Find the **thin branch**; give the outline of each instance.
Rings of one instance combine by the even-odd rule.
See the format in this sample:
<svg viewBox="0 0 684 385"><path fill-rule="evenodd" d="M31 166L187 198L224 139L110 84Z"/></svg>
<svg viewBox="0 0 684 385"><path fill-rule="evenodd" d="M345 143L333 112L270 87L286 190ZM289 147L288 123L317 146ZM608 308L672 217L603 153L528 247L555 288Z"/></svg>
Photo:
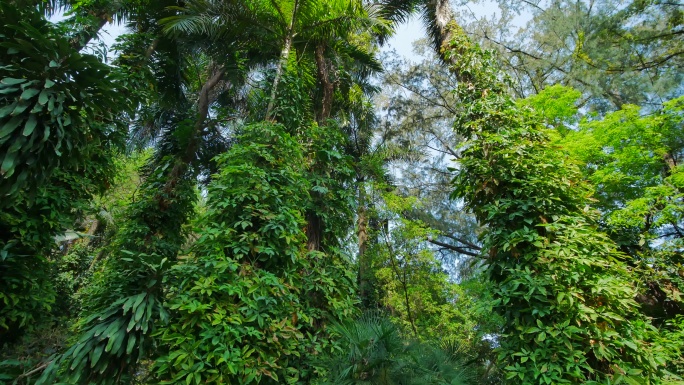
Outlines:
<svg viewBox="0 0 684 385"><path fill-rule="evenodd" d="M394 251L391 245L391 242L386 231L383 231L384 238L387 246L390 253L390 259L394 270L401 283L403 290L404 290L405 302L407 310L407 316L414 332L417 337L418 333L412 314L408 292L408 286L406 280L407 280L406 273L406 267L404 268L403 281L401 278L400 270L396 264L395 255Z"/></svg>
<svg viewBox="0 0 684 385"><path fill-rule="evenodd" d="M477 250L481 250L482 248L466 240L452 235L446 234L440 234L440 236L443 236L450 239L454 240L467 246L470 248Z"/></svg>
<svg viewBox="0 0 684 385"><path fill-rule="evenodd" d="M30 371L22 374L17 377L15 382L18 382L20 379L29 377L38 372L45 369L52 361L49 361L44 363Z"/></svg>
<svg viewBox="0 0 684 385"><path fill-rule="evenodd" d="M543 12L547 11L546 10L542 8L538 5L531 2L527 0L520 0L523 2Z"/></svg>
<svg viewBox="0 0 684 385"><path fill-rule="evenodd" d="M467 250L467 249L452 245L445 243L432 239L428 239L428 242L441 247L457 252L463 254L475 257L481 257L481 255L477 253Z"/></svg>
<svg viewBox="0 0 684 385"><path fill-rule="evenodd" d="M451 112L456 113L456 112L451 110L450 106L440 103L422 94L422 93L411 88L398 81L389 81L409 91L410 92L415 94L432 104L432 105L439 106Z"/></svg>

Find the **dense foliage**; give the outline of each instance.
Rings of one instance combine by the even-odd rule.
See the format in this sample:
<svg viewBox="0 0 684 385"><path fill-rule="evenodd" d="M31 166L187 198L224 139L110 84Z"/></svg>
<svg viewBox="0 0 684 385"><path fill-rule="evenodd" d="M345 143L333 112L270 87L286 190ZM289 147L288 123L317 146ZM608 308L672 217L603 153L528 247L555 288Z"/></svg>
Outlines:
<svg viewBox="0 0 684 385"><path fill-rule="evenodd" d="M160 333L160 344L169 350L157 360L155 370L160 379L173 383L217 384L230 383L305 383L313 376L312 358L334 347L325 330L329 321L349 318L354 312L353 278L347 258L338 254L307 250L304 223L304 209L311 198L305 171L308 162L300 144L285 132L280 125L258 124L245 127L236 144L228 153L219 157L220 171L208 188L207 212L199 222L203 233L193 247L192 254L186 257L170 272L171 289L168 296L171 322Z"/></svg>
<svg viewBox="0 0 684 385"><path fill-rule="evenodd" d="M20 20L18 25L3 25L0 35L3 39L3 77L0 81L3 107L0 113L0 137L3 155L1 189L3 208L20 193L30 194L48 178L56 168L75 169L91 156L88 152L90 148L112 141L116 131L111 125L126 102L109 68L93 55L82 55L70 46L68 40L60 35L58 29L42 18L39 12L17 8L5 3L0 10L0 17L6 20Z"/></svg>
<svg viewBox="0 0 684 385"><path fill-rule="evenodd" d="M577 168L567 161L562 153L549 151L548 130L535 118L532 111L520 108L506 95L506 85L498 77L491 54L471 43L460 28L454 24L452 40L444 48L447 59L452 60L451 68L465 80L455 91L460 99L471 108L457 119L455 128L469 139L464 145L455 182L455 195L462 197L481 222L489 226L482 240L488 255L488 273L491 281L496 283L494 309L504 317L506 323L499 353L506 365L507 377L523 383L560 383L594 381L600 383L628 376L637 379L660 378L659 371L664 362L659 360L647 343L653 332L646 317L640 316L624 258L607 236L596 230L596 212L588 208L590 193L582 181Z"/></svg>
<svg viewBox="0 0 684 385"><path fill-rule="evenodd" d="M2 384L441 384L676 384L684 375L684 350L682 165L684 105L681 95L681 8L667 2L524 2L534 8L527 26L510 36L510 16L524 6L500 0L501 16L457 24L447 0L351 0L67 1L11 0L0 4L0 375ZM420 12L429 38L418 44L419 62L376 57L399 23ZM97 36L112 21L127 27L109 54Z"/></svg>

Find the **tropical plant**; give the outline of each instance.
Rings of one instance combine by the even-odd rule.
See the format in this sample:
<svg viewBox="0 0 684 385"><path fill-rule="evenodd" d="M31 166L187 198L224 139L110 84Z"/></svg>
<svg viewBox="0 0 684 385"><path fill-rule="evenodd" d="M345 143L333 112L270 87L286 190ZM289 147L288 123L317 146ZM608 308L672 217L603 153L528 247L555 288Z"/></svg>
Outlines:
<svg viewBox="0 0 684 385"><path fill-rule="evenodd" d="M503 316L505 323L499 354L510 380L522 383L556 383L582 381L617 381L623 378L657 379L664 362L657 362L645 342L655 333L645 318L640 316L624 258L610 239L595 228L597 213L588 208L590 192L582 183L577 167L549 147L548 131L532 111L517 107L507 94L506 83L500 80L491 53L470 42L458 25L449 24L451 40L444 42L442 54L462 80L455 92L461 101L469 106L467 112L457 118L455 129L466 137L455 182L455 196L462 197L481 223L489 225L482 242L488 255L488 274L495 287L496 311Z"/></svg>
<svg viewBox="0 0 684 385"><path fill-rule="evenodd" d="M1 212L0 217L0 263L2 267L2 282L0 290L3 305L0 309L0 334L19 336L36 325L39 318L47 315L54 300L48 261L57 236L70 229L83 213L93 195L103 190L114 173L112 158L123 141L122 114L127 108L126 90L118 84L112 70L92 56L80 54L71 48L58 29L43 19L36 9L27 9L4 3L0 8L2 19L14 21L3 25L0 33L4 38L2 44L7 53L2 57L0 131L0 146L3 158L0 175Z"/></svg>
<svg viewBox="0 0 684 385"><path fill-rule="evenodd" d="M393 385L426 384L465 384L474 383L472 370L466 363L466 357L455 344L443 343L442 348L405 340L400 333L398 328L387 318L376 312L368 312L356 320L336 324L331 331L340 337L341 350L324 357L321 362L324 369L321 380L315 383L324 384L342 384L346 385L357 384Z"/></svg>
<svg viewBox="0 0 684 385"><path fill-rule="evenodd" d="M160 331L160 343L167 351L156 363L156 374L162 381L197 383L303 383L312 375L309 358L330 349L331 343L326 336L326 323L353 315L353 281L346 261L337 255L307 250L302 209L307 206L309 187L305 172L308 161L300 145L279 125L262 123L245 127L235 146L220 158L220 172L209 187L206 217L201 222L201 237L194 246L191 254L173 269L170 280L173 288L169 293L170 323Z"/></svg>
<svg viewBox="0 0 684 385"><path fill-rule="evenodd" d="M117 84L115 75L110 68L91 55L82 55L72 48L66 39L60 36L59 30L47 21L34 9L20 9L4 3L0 9L0 16L4 20L15 20L16 24L3 24L0 35L4 39L0 46L7 51L0 63L3 69L0 85L2 108L0 112L0 146L3 156L0 177L0 194L3 208L10 207L19 193L30 197L52 174L56 168L68 169L76 168L87 160L89 149L121 138L122 129L120 113L126 110L125 92Z"/></svg>

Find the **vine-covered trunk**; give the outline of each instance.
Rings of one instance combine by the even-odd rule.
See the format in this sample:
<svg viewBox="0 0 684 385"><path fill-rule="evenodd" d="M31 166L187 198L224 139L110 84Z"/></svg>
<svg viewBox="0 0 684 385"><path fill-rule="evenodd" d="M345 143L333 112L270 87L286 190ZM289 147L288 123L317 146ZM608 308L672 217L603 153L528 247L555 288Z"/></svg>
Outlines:
<svg viewBox="0 0 684 385"><path fill-rule="evenodd" d="M323 229L324 224L318 215L312 209L306 213L306 226L307 248L310 251L321 251L321 245Z"/></svg>
<svg viewBox="0 0 684 385"><path fill-rule="evenodd" d="M550 147L545 126L533 111L520 107L511 99L504 75L499 72L492 53L481 50L455 22L438 18L436 28L441 57L461 82L454 93L467 108L456 118L455 130L465 138L453 196L462 198L481 224L489 230L481 237L488 260L488 275L494 286L494 310L504 318L505 324L498 357L509 381L523 384L613 382L625 377L640 381L658 378L659 364L646 341L653 333L634 300L635 292L624 257L608 237L596 229L597 212L590 209L590 189L582 181L578 169L558 150Z"/></svg>
<svg viewBox="0 0 684 385"><path fill-rule="evenodd" d="M42 384L52 383L61 366L63 372L59 379L79 384L84 383L112 384L131 380L138 362L152 352L152 335L159 321L164 322L168 317L164 303L163 282L166 270L175 263L177 255L185 242L184 226L193 211L197 196L195 189L196 172L193 164L209 112L210 94L219 83L224 73L222 67L215 67L199 92L195 120L188 122L179 118L178 125L192 124L188 139L182 144L171 138L173 153L151 160L150 171L141 187L139 199L130 205L123 228L115 237L100 277L86 295L84 316L81 321L79 340L47 369L41 379Z"/></svg>
<svg viewBox="0 0 684 385"><path fill-rule="evenodd" d="M320 83L323 95L321 102L321 106L317 118L319 125L325 124L325 121L330 118L332 107L335 84L330 79L330 69L331 65L324 55L325 53L325 45L322 43L317 43L315 50L315 57L318 79Z"/></svg>
<svg viewBox="0 0 684 385"><path fill-rule="evenodd" d="M208 188L206 214L200 219L201 235L184 262L174 266L169 275L174 285L167 298L171 312L170 321L159 334L162 355L155 363L156 378L163 383L250 384L308 383L313 375L312 356L335 343L326 332L325 322L341 320L352 313L354 303L349 266L334 255L306 250L307 237L303 229L305 210L310 201L304 147L279 124L260 123L247 126L235 145L218 159L219 171Z"/></svg>

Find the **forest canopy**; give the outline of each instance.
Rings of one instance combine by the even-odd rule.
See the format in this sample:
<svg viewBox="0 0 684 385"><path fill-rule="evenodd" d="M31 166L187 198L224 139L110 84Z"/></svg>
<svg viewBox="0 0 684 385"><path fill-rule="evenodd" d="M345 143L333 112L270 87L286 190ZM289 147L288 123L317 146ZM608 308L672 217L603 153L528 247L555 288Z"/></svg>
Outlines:
<svg viewBox="0 0 684 385"><path fill-rule="evenodd" d="M11 0L0 3L0 385L240 384L684 384L684 181L683 4L665 1L489 1L500 10L491 17L473 17L468 4L438 0L116 0ZM383 50L401 24L418 16L428 37L417 43L414 61ZM103 27L114 23L125 28L110 48L102 43Z"/></svg>

